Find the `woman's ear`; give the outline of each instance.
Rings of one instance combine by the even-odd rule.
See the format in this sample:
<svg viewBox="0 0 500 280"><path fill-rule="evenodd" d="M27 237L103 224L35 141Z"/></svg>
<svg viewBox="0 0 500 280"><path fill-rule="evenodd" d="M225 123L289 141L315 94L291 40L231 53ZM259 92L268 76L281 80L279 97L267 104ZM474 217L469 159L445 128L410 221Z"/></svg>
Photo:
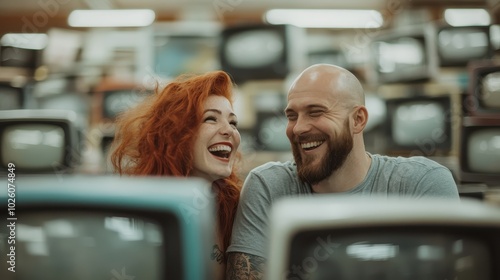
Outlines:
<svg viewBox="0 0 500 280"><path fill-rule="evenodd" d="M367 123L368 119L368 112L366 108L366 107L362 105L357 107L353 113L354 115L354 122L353 131L355 134L360 133L363 131Z"/></svg>

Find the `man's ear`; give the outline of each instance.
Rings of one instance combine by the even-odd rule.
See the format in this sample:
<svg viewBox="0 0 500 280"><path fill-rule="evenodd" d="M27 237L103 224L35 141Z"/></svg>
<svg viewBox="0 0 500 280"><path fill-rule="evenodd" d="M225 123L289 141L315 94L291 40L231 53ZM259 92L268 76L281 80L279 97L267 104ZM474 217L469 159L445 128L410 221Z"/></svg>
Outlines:
<svg viewBox="0 0 500 280"><path fill-rule="evenodd" d="M368 119L368 112L366 108L366 107L361 105L356 108L353 113L354 121L353 129L353 133L358 134L356 133L361 133L364 129L367 123Z"/></svg>

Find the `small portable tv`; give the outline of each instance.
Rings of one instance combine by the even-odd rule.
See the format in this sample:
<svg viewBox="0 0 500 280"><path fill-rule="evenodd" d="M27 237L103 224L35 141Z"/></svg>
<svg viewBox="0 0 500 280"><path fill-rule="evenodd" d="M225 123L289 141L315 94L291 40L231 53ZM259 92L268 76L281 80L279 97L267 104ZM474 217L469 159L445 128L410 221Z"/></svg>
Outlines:
<svg viewBox="0 0 500 280"><path fill-rule="evenodd" d="M201 179L161 177L143 177L93 176L76 175L50 179L45 176L29 177L15 176L15 180L0 191L0 197L4 202L0 216L5 224L0 230L0 239L2 250L0 257L0 278L4 280L23 279L135 279L164 280L169 279L190 280L213 279L213 261L210 256L214 241L215 225L214 196L211 192L210 184ZM17 168L11 172L17 173Z"/></svg>
<svg viewBox="0 0 500 280"><path fill-rule="evenodd" d="M469 86L466 99L464 102L464 107L468 115L477 116L495 116L500 119L500 61L492 60L484 60L470 63L468 68L469 76Z"/></svg>
<svg viewBox="0 0 500 280"><path fill-rule="evenodd" d="M229 74L237 84L252 80L261 80L284 79L290 73L305 65L300 65L301 58L306 56L305 48L300 47L304 42L303 31L297 27L288 25L249 24L251 25L238 25L226 27L221 33L220 37L219 54L221 69Z"/></svg>
<svg viewBox="0 0 500 280"><path fill-rule="evenodd" d="M0 110L18 109L22 109L24 105L24 91L22 87L14 87L9 83L0 83Z"/></svg>
<svg viewBox="0 0 500 280"><path fill-rule="evenodd" d="M490 26L451 26L442 24L437 26L437 48L439 61L439 65L443 67L465 67L470 61L488 59L493 56L493 49L490 37Z"/></svg>
<svg viewBox="0 0 500 280"><path fill-rule="evenodd" d="M7 170L10 163L14 164L17 168L17 173L50 173L59 174L73 171L76 166L80 163L81 157L81 141L77 123L76 124L77 116L75 112L69 110L35 109L24 109L20 110L0 110L0 169L4 172Z"/></svg>
<svg viewBox="0 0 500 280"><path fill-rule="evenodd" d="M420 95L418 96L391 98L386 100L386 105L387 111L386 118L386 133L388 140L387 149L391 154L396 153L428 156L437 155L446 155L451 149L452 142L451 123L451 97L446 95L438 96Z"/></svg>
<svg viewBox="0 0 500 280"><path fill-rule="evenodd" d="M424 25L413 25L387 30L374 37L371 44L371 48L373 59L373 66L376 78L380 84L393 83L402 83L423 82L431 80L436 76L438 69L438 65L436 49L436 34L435 27L429 23Z"/></svg>
<svg viewBox="0 0 500 280"><path fill-rule="evenodd" d="M487 117L464 117L462 121L460 140L459 162L460 168L459 177L462 182L469 182L482 183L494 186L500 186L500 119Z"/></svg>
<svg viewBox="0 0 500 280"><path fill-rule="evenodd" d="M464 199L460 202L443 199L420 198L357 197L340 195L316 195L316 196L288 198L277 201L273 206L270 221L269 257L266 268L266 279L314 279L361 280L384 279L390 280L445 279L495 280L500 278L500 238L500 208L470 199Z"/></svg>

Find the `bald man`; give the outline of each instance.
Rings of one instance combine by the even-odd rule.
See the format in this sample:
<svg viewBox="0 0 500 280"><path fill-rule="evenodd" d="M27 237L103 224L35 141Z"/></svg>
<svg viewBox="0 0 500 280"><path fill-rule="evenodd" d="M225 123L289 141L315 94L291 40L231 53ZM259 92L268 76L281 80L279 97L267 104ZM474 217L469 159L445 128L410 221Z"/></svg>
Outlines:
<svg viewBox="0 0 500 280"><path fill-rule="evenodd" d="M348 195L381 196L437 197L455 200L459 200L458 190L451 173L447 168L424 157L398 158L367 153L365 149L363 131L368 119L368 113L364 103L364 93L361 84L353 74L343 68L332 65L318 64L305 69L293 83L288 94L288 103L285 112L288 122L286 133L291 143L294 161L282 163L276 162L268 163L256 168L250 172L244 184L233 229L231 245L228 249L227 279L262 279L267 252L268 213L273 202L281 197L329 193ZM302 272L291 269L292 277L294 273L298 276Z"/></svg>

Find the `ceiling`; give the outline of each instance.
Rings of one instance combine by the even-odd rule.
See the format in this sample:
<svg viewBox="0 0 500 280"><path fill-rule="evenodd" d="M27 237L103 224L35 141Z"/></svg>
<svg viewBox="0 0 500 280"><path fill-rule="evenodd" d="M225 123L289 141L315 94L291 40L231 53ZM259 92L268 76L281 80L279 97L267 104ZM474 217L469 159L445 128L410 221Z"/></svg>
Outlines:
<svg viewBox="0 0 500 280"><path fill-rule="evenodd" d="M416 7L469 6L474 7L483 6L494 10L494 14L500 14L500 1L496 0L350 0L346 1L334 0L14 0L0 0L0 34L11 32L45 32L52 27L60 27L67 28L67 16L73 9L120 9L143 8L153 9L156 13L156 21L169 21L181 19L209 19L216 20L226 23L256 21L260 21L262 17L262 12L271 8L329 8L376 9L386 15L402 7Z"/></svg>

